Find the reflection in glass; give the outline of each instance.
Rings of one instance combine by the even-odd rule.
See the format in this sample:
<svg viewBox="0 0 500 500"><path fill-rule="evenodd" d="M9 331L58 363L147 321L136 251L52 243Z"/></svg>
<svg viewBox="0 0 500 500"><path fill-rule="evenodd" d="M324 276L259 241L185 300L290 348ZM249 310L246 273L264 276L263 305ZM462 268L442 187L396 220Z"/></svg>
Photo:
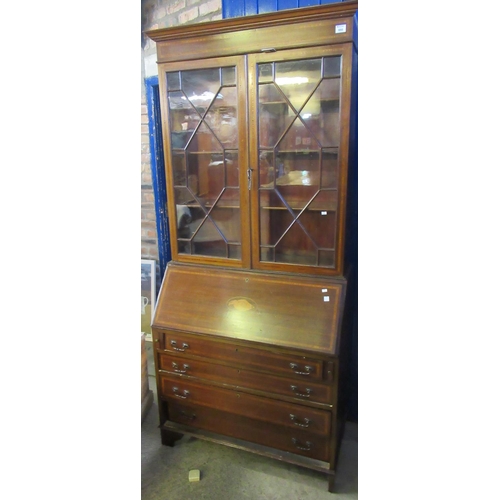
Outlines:
<svg viewBox="0 0 500 500"><path fill-rule="evenodd" d="M238 103L236 66L191 70L167 73L167 90L168 94L172 168L174 180L174 195L176 208L178 252L182 254L211 256L241 260L241 222L239 200L238 131Z"/></svg>
<svg viewBox="0 0 500 500"><path fill-rule="evenodd" d="M258 69L258 85L259 189L259 213L260 255L261 261L333 267L335 260L338 190L338 156L340 140L340 112L341 56L259 64Z"/></svg>

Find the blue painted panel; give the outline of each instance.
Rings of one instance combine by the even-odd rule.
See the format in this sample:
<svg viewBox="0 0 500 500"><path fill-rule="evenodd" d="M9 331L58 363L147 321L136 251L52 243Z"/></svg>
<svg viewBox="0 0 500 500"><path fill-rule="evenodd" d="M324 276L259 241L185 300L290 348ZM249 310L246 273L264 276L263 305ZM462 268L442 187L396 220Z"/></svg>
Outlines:
<svg viewBox="0 0 500 500"><path fill-rule="evenodd" d="M245 0L222 0L222 10L223 18L229 18L236 17L245 16Z"/></svg>
<svg viewBox="0 0 500 500"><path fill-rule="evenodd" d="M298 0L278 0L278 5L277 10L280 10L293 9L298 7Z"/></svg>
<svg viewBox="0 0 500 500"><path fill-rule="evenodd" d="M245 6L245 15L253 15L258 13L258 7L259 1L257 0L244 0Z"/></svg>
<svg viewBox="0 0 500 500"><path fill-rule="evenodd" d="M299 0L299 7L305 7L318 5L320 4L320 0Z"/></svg>
<svg viewBox="0 0 500 500"><path fill-rule="evenodd" d="M278 0L259 0L258 5L258 12L261 13L274 12L278 10L277 6Z"/></svg>
<svg viewBox="0 0 500 500"><path fill-rule="evenodd" d="M237 17L262 13L271 12L289 9L342 2L344 0L222 0L222 4L223 18Z"/></svg>
<svg viewBox="0 0 500 500"><path fill-rule="evenodd" d="M167 264L171 259L170 240L168 224L166 184L163 149L160 106L158 77L154 76L145 79L147 104L149 127L149 136L151 160L152 183L155 202L156 224L158 239L158 246L160 275L157 284L161 283Z"/></svg>

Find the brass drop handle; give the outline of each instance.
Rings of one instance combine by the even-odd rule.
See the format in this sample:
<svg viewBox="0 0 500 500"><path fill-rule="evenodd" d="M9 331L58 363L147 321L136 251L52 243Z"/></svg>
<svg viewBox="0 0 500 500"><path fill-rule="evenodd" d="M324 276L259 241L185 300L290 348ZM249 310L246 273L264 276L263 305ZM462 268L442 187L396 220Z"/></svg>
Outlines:
<svg viewBox="0 0 500 500"><path fill-rule="evenodd" d="M186 342L182 343L182 348L176 347L177 346L177 342L175 340L171 340L171 342L170 342L173 349L177 351L183 352L190 347L189 346Z"/></svg>
<svg viewBox="0 0 500 500"><path fill-rule="evenodd" d="M187 390L182 391L184 395L179 394L179 390L178 387L173 387L173 389L172 389L175 395L175 396L180 398L185 399L188 397L189 393L189 391Z"/></svg>
<svg viewBox="0 0 500 500"><path fill-rule="evenodd" d="M308 388L305 389L306 394L297 392L298 390L297 386L293 385L290 385L291 389L294 393L295 395L303 397L309 397L312 392L312 389Z"/></svg>
<svg viewBox="0 0 500 500"><path fill-rule="evenodd" d="M182 410L180 412L182 416L190 420L194 420L196 418L196 414L188 414L186 411Z"/></svg>
<svg viewBox="0 0 500 500"><path fill-rule="evenodd" d="M294 372L295 374L304 375L311 375L309 374L313 371L313 367L306 365L304 368L305 371L299 371L297 370L298 366L296 363L290 363L290 367Z"/></svg>
<svg viewBox="0 0 500 500"><path fill-rule="evenodd" d="M300 446L298 441L296 438L292 438L292 441L296 448L302 450L307 451L311 451L312 447L312 443L308 441L306 441L306 447Z"/></svg>
<svg viewBox="0 0 500 500"><path fill-rule="evenodd" d="M305 418L303 420L304 423L300 423L295 415L291 414L290 413L290 417L293 423L298 426L308 428L311 422L313 421L309 420L311 419Z"/></svg>
<svg viewBox="0 0 500 500"><path fill-rule="evenodd" d="M189 366L188 364L184 364L183 366L183 370L180 369L178 364L176 362L172 362L172 364L173 368L176 373L186 373L189 368Z"/></svg>

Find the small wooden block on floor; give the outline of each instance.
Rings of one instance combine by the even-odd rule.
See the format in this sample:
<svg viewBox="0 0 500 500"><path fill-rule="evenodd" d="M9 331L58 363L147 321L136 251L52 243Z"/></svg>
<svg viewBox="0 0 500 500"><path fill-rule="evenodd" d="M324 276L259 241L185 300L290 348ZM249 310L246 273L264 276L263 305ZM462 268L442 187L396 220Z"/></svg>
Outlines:
<svg viewBox="0 0 500 500"><path fill-rule="evenodd" d="M189 482L195 482L200 481L200 470L190 470L189 473Z"/></svg>

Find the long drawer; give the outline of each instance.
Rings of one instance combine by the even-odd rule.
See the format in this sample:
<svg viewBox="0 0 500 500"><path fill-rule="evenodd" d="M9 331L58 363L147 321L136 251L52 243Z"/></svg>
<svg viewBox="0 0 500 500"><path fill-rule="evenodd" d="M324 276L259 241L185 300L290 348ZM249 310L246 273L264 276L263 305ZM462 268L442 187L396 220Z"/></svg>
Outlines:
<svg viewBox="0 0 500 500"><path fill-rule="evenodd" d="M329 411L262 397L239 391L220 388L199 383L183 378L160 374L160 396L169 401L183 401L187 403L213 408L221 411L246 417L263 422L267 422L294 429L305 429L309 432L325 436L329 435L331 426L331 415Z"/></svg>
<svg viewBox="0 0 500 500"><path fill-rule="evenodd" d="M229 414L212 408L192 405L185 403L171 402L169 406L169 417L171 421L218 433L223 435L241 439L287 451L323 461L329 461L329 441L328 437L321 436L300 428L291 429L271 423L267 423L251 419L245 416Z"/></svg>
<svg viewBox="0 0 500 500"><path fill-rule="evenodd" d="M239 368L202 361L195 359L188 359L175 355L159 353L159 369L178 374L206 379L239 387L252 389L292 397L304 401L323 403L331 403L333 396L333 385L329 384L314 383L309 380L298 380L276 376Z"/></svg>
<svg viewBox="0 0 500 500"><path fill-rule="evenodd" d="M288 376L298 379L319 381L323 379L323 360L302 356L296 356L250 347L244 347L197 336L169 331L157 330L156 334L160 343L160 348L172 352L183 353L227 362L236 366L275 374Z"/></svg>

